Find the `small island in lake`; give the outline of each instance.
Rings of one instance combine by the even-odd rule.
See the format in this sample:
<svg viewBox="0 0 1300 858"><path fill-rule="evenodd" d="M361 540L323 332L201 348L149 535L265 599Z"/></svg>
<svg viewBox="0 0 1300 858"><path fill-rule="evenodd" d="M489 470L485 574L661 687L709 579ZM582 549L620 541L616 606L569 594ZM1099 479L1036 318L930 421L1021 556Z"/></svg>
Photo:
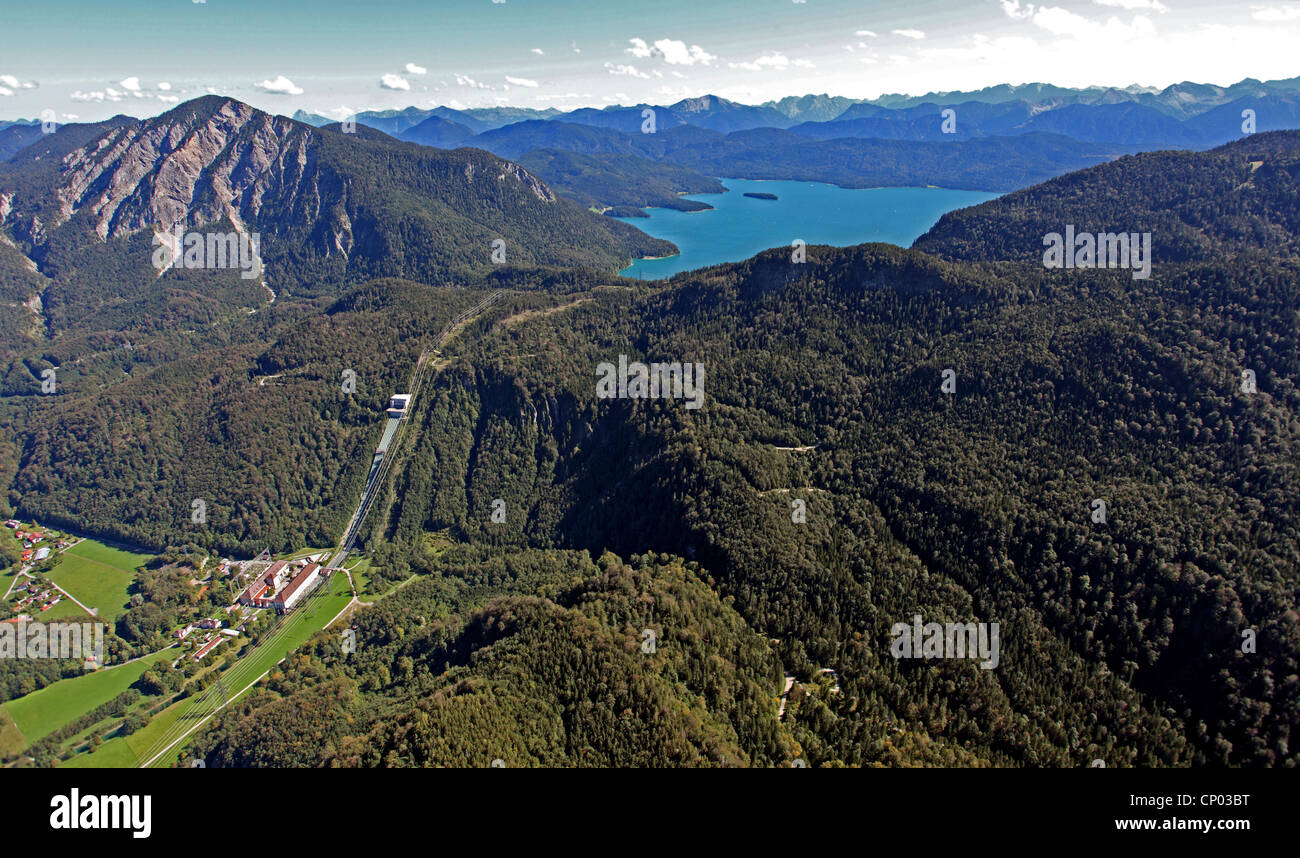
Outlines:
<svg viewBox="0 0 1300 858"><path fill-rule="evenodd" d="M764 192L745 192L743 196L756 199L766 200L770 200L774 201L779 199L777 196L773 194Z"/></svg>

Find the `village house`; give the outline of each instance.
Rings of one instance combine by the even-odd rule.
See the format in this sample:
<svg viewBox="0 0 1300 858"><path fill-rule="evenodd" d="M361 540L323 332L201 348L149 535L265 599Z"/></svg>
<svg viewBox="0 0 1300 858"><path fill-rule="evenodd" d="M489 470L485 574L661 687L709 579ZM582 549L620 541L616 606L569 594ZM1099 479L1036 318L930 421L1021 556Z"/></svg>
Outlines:
<svg viewBox="0 0 1300 858"><path fill-rule="evenodd" d="M194 656L194 661L199 661L224 641L224 637L217 635L197 650Z"/></svg>

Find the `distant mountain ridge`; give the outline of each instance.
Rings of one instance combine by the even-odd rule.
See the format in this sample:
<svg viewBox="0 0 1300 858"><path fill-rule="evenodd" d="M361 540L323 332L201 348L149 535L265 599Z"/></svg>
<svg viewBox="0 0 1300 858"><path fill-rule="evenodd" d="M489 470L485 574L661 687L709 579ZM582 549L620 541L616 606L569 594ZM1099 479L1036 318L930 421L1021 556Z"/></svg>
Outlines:
<svg viewBox="0 0 1300 858"><path fill-rule="evenodd" d="M880 111L904 111L924 105L946 107L972 103L990 105L1025 102L1034 114L1073 105L1097 106L1129 103L1143 106L1181 121L1247 97L1253 99L1300 94L1300 77L1264 81L1248 78L1228 86L1183 81L1160 89L1137 85L1125 87L1063 87L1045 83L1004 84L973 90L932 92L921 95L885 94L872 99L812 94L786 97L751 105L710 94L684 99L668 105L615 105L602 108L582 108L568 111L511 107L457 109L445 107L359 112L356 121L394 135L433 115L468 126L477 133L521 121L540 119L622 128L634 113L640 126L639 112L647 107L656 110L660 127L688 124L725 131L762 127L786 128L804 122L825 122L889 115ZM318 127L334 120L299 110L293 118Z"/></svg>
<svg viewBox="0 0 1300 858"><path fill-rule="evenodd" d="M1266 81L1247 79L1228 86L1184 82L1160 89L1139 86L1072 88L1036 83L913 96L885 95L871 100L809 94L751 105L708 94L665 105L619 105L571 110L501 107L457 109L446 106L358 112L355 122L401 140L439 149L478 148L511 160L526 159L540 170L539 177L565 196L598 211L635 215L650 199L662 203L709 185L717 175L830 182L848 187L921 184L991 191L1013 190L1121 155L1156 149L1209 149L1258 132L1300 128L1300 78ZM0 130L0 161L35 141L30 125ZM313 128L333 125L328 117L299 111L293 118ZM984 144L946 150L931 147L980 141ZM541 150L572 153L567 159L534 154ZM646 161L663 165L663 175L654 176ZM900 143L923 144L910 153Z"/></svg>

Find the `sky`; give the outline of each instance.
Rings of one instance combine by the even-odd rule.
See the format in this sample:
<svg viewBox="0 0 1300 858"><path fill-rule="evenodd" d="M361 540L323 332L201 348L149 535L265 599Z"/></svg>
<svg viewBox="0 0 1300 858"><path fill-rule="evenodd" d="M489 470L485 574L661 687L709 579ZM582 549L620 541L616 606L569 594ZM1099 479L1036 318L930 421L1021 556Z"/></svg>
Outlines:
<svg viewBox="0 0 1300 858"><path fill-rule="evenodd" d="M923 94L1007 83L1045 82L1065 86L1164 86L1185 80L1226 85L1250 76L1262 80L1300 77L1300 0L1059 0L1043 4L1009 0L423 0L98 0L0 0L0 119L38 118L51 110L59 121L95 121L120 113L144 117L206 93L219 93L286 116L299 109L340 118L356 111L413 106L569 108L643 103L662 104L709 93L748 104L812 92L871 99L885 93Z"/></svg>

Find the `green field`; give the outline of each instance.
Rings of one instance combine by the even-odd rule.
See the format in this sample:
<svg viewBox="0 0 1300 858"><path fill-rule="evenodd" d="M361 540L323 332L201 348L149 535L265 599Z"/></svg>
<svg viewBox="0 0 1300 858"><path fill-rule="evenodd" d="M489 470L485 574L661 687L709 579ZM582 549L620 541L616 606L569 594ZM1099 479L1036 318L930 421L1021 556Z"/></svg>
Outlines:
<svg viewBox="0 0 1300 858"><path fill-rule="evenodd" d="M327 589L310 599L303 607L287 616L272 635L220 676L227 691L234 696L320 630L348 604L350 597L346 576L336 574L324 585ZM87 767L132 767L149 760L189 730L212 710L212 704L200 693L177 702L159 714L148 724L131 736L108 740L96 752L79 755L60 765L76 768ZM154 763L154 767L170 766L184 746L178 745Z"/></svg>
<svg viewBox="0 0 1300 858"><path fill-rule="evenodd" d="M345 566L351 575L359 597L365 598L368 594L370 562L368 558L359 559L352 557L345 562Z"/></svg>
<svg viewBox="0 0 1300 858"><path fill-rule="evenodd" d="M139 764L130 748L126 743L129 738L115 738L104 742L99 749L93 752L80 754L65 762L59 764L59 768L132 768Z"/></svg>
<svg viewBox="0 0 1300 858"><path fill-rule="evenodd" d="M59 602L47 611L35 613L35 619L44 622L51 622L73 618L85 618L86 614L77 604L64 596Z"/></svg>
<svg viewBox="0 0 1300 858"><path fill-rule="evenodd" d="M62 553L60 562L49 574L49 579L87 606L98 609L98 617L111 622L125 611L129 588L134 578L135 570L150 559L149 555L133 553L110 547L87 538ZM74 603L66 599L44 615L41 619L56 619L81 612Z"/></svg>
<svg viewBox="0 0 1300 858"><path fill-rule="evenodd" d="M80 676L64 679L17 699L5 703L0 709L0 724L4 723L4 712L24 737L23 748L124 692L146 670L157 661L177 655L176 649L165 649L128 664L87 673Z"/></svg>

